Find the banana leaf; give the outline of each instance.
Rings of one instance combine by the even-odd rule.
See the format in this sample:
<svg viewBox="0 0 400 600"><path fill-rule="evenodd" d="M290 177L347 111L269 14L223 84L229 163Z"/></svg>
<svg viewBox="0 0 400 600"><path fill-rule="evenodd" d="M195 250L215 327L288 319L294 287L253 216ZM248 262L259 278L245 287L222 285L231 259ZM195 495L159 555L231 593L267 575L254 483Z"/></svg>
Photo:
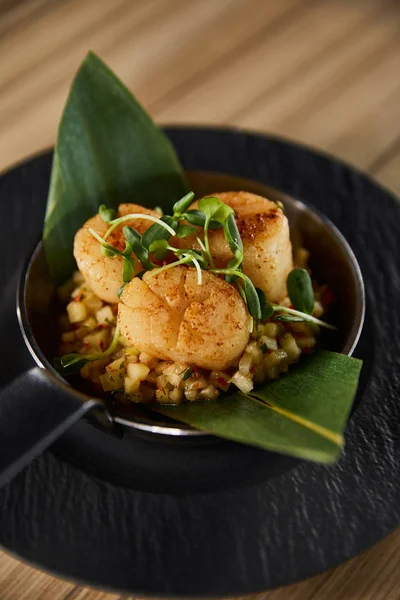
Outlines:
<svg viewBox="0 0 400 600"><path fill-rule="evenodd" d="M51 277L56 283L60 283L70 275L75 266L72 252L74 235L83 222L95 214L102 203L115 208L122 202L134 202L150 207L161 205L167 209L188 191L182 168L169 141L129 91L94 53L90 52L83 62L73 82L60 124L54 154L52 172L44 226L43 241Z"/></svg>
<svg viewBox="0 0 400 600"><path fill-rule="evenodd" d="M223 395L216 401L187 403L177 406L161 406L153 409L162 414L217 436L293 456L327 464L335 462L339 456L343 443L343 433L356 391L362 361L343 355L321 350L306 358L279 379L257 386L248 396L238 393Z"/></svg>

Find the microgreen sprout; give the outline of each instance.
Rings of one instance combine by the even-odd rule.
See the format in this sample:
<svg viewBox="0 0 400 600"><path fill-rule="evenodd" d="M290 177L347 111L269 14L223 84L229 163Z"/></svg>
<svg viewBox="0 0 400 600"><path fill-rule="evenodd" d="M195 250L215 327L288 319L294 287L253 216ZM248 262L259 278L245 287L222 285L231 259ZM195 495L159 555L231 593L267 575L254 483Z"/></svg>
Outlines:
<svg viewBox="0 0 400 600"><path fill-rule="evenodd" d="M120 336L118 325L115 330L113 338L108 348L104 352L83 355L76 353L65 354L59 359L55 359L54 364L55 368L61 373L68 371L68 373L79 370L87 363L102 359L112 355L115 351L118 345Z"/></svg>
<svg viewBox="0 0 400 600"><path fill-rule="evenodd" d="M151 221L166 229L171 236L175 236L175 232L173 228L165 222L165 218L163 216L161 219L150 215L138 213L132 213L112 220L108 222L110 226L103 238L105 241L108 237L117 226L124 222L136 219L147 220Z"/></svg>
<svg viewBox="0 0 400 600"><path fill-rule="evenodd" d="M227 282L236 286L248 309L250 317L250 330L254 325L254 321L271 319L284 322L306 322L315 327L319 326L334 330L335 327L313 316L314 306L314 294L310 277L305 269L294 268L290 273L287 282L287 288L292 308L270 303L262 290L256 289L253 283L242 270L244 252L242 240L236 223L234 210L216 197L212 196L203 198L199 201L197 209L189 209L195 194L191 191L173 205L173 216L165 215L160 218L136 213L112 219L114 212L103 205L99 210L101 216L110 227L102 239L92 228L88 230L101 244L103 253L107 256L119 255L124 259L123 280L125 285L134 276L134 263L131 254L134 253L145 269L155 275L179 265L191 265L196 269L198 285L202 285L202 269L206 269L217 275L224 275ZM216 268L210 249L209 230L223 228L224 236L233 255L224 268ZM117 225L136 218L155 222L141 235L130 226L124 226L123 231L126 242L125 250L121 252L105 241ZM197 241L200 251L189 248L176 248L170 245L169 241L172 236L182 239L192 235ZM163 261L169 253L174 254L178 260L159 266L149 259L149 253L154 255L157 261ZM198 228L203 228L203 240L200 236ZM125 287L121 286L118 297ZM282 209L281 203L277 202L278 207Z"/></svg>
<svg viewBox="0 0 400 600"><path fill-rule="evenodd" d="M192 366L189 366L183 373L183 375L182 380L185 381L191 377L193 370Z"/></svg>
<svg viewBox="0 0 400 600"><path fill-rule="evenodd" d="M135 264L132 255L133 249L132 245L127 240L124 251L120 251L108 243L91 228L89 228L89 232L94 238L100 242L102 248L102 252L105 256L112 257L117 256L121 256L124 262L123 269L123 280L125 283L129 282L132 278L134 271Z"/></svg>
<svg viewBox="0 0 400 600"><path fill-rule="evenodd" d="M114 219L116 218L117 212L115 209L107 208L107 206L103 204L99 208L99 214L102 219L105 223L108 223Z"/></svg>

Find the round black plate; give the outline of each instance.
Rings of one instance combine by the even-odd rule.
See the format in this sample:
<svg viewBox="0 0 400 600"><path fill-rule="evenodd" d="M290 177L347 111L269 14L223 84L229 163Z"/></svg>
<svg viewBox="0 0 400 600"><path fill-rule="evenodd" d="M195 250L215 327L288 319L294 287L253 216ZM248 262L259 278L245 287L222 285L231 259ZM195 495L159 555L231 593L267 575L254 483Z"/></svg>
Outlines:
<svg viewBox="0 0 400 600"><path fill-rule="evenodd" d="M210 438L206 443L170 443L133 435L121 441L82 422L74 430L0 491L0 542L5 549L39 567L93 585L140 594L178 596L213 596L251 593L300 579L334 566L367 548L395 528L400 522L400 482L397 463L400 444L399 395L400 384L399 241L400 203L366 176L332 158L279 139L233 130L182 127L167 130L186 169L223 172L259 181L282 190L319 209L335 223L349 241L359 261L366 285L368 310L366 326L357 353L365 362L355 411L346 430L346 448L336 467L325 467ZM5 384L32 363L19 332L15 314L15 291L21 265L41 233L52 158L48 153L20 165L0 178L1 223L0 312L0 386Z"/></svg>

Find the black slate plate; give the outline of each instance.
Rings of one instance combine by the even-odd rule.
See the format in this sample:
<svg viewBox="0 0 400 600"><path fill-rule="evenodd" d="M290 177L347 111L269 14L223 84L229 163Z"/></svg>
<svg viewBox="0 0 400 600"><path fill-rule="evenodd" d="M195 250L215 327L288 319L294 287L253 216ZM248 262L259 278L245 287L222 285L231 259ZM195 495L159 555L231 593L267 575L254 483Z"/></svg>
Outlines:
<svg viewBox="0 0 400 600"><path fill-rule="evenodd" d="M368 308L366 326L356 354L365 360L356 407L346 431L346 449L336 467L324 467L209 438L202 443L169 443L131 435L122 442L83 422L0 492L0 543L7 550L41 568L97 586L149 595L214 596L255 592L303 578L339 564L379 540L400 524L400 480L398 476L398 455L400 447L399 395L400 383L400 320L398 306L400 295L400 247L398 233L400 206L396 199L364 175L334 159L278 139L238 131L187 127L167 129L186 169L216 171L256 180L290 193L326 214L348 239L360 263L366 286ZM15 314L15 289L21 264L41 233L52 157L47 154L28 161L0 177L1 224L0 301L0 385L4 385L32 361L20 337Z"/></svg>

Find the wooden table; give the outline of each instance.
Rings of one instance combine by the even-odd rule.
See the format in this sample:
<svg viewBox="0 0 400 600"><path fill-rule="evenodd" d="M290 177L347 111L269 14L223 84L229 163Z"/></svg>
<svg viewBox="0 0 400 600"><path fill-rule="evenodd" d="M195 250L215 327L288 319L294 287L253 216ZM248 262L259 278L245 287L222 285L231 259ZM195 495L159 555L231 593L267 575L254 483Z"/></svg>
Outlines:
<svg viewBox="0 0 400 600"><path fill-rule="evenodd" d="M54 143L59 119L71 79L88 49L96 51L128 85L159 123L222 123L274 133L322 148L347 160L370 173L400 195L400 2L381 0L46 0L0 0L0 170ZM384 600L400 598L400 530L367 552L338 568L306 581L256 596L263 600ZM0 600L115 600L122 596L91 590L40 572L0 552Z"/></svg>

